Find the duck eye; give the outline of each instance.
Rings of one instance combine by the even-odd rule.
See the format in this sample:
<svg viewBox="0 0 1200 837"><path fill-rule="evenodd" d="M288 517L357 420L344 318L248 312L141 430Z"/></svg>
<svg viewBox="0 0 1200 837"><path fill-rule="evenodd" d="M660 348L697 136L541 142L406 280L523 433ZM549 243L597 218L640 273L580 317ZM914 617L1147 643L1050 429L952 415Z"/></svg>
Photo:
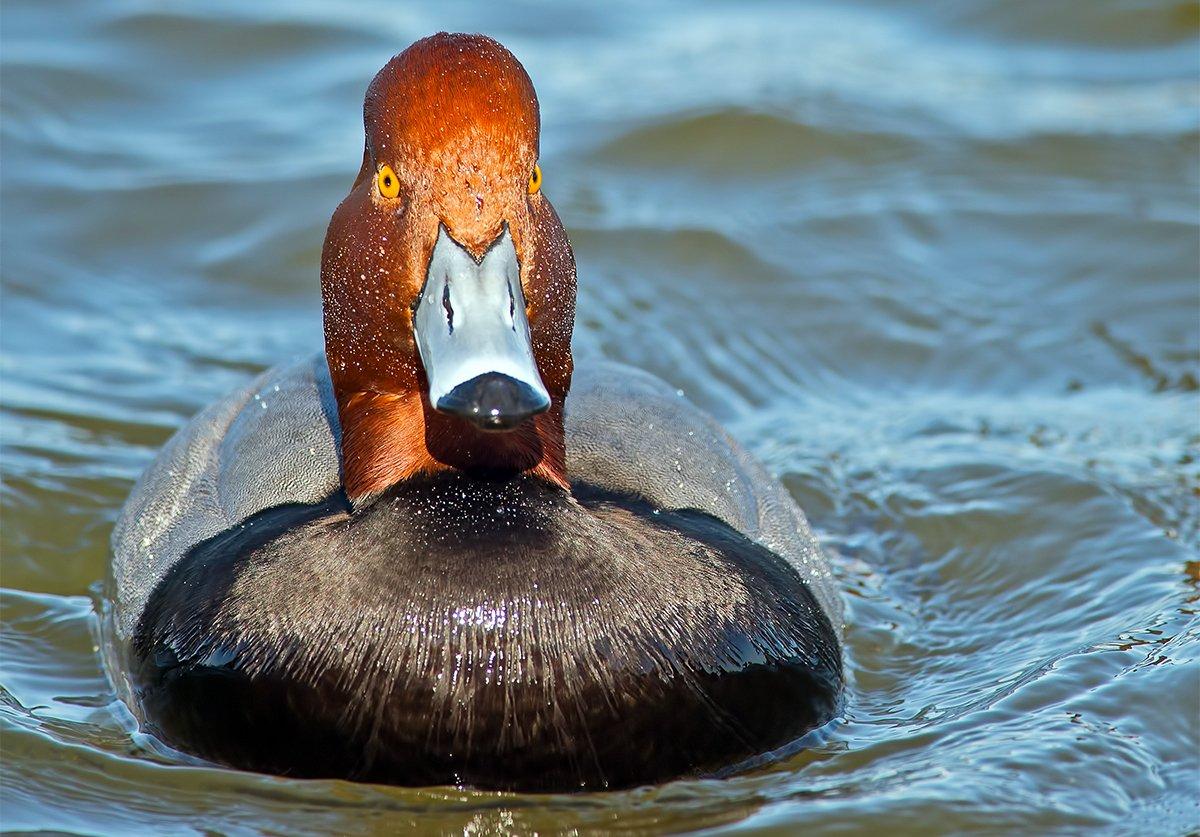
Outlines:
<svg viewBox="0 0 1200 837"><path fill-rule="evenodd" d="M398 179L392 169L389 166L385 165L378 170L377 181L378 189L381 195L386 198L396 198L399 192L399 184Z"/></svg>
<svg viewBox="0 0 1200 837"><path fill-rule="evenodd" d="M539 166L536 163L528 183L528 190L529 194L536 194L540 189L542 181L542 174Z"/></svg>

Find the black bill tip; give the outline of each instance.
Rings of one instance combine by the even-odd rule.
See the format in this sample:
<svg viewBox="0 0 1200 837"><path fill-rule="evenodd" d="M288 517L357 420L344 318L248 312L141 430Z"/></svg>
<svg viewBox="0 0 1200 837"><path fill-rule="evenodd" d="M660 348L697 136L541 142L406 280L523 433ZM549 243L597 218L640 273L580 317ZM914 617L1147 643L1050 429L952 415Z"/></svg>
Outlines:
<svg viewBox="0 0 1200 837"><path fill-rule="evenodd" d="M500 431L511 430L527 419L548 409L551 401L528 384L502 373L488 372L479 375L454 387L450 392L440 398L435 406L438 411L466 419L485 431Z"/></svg>

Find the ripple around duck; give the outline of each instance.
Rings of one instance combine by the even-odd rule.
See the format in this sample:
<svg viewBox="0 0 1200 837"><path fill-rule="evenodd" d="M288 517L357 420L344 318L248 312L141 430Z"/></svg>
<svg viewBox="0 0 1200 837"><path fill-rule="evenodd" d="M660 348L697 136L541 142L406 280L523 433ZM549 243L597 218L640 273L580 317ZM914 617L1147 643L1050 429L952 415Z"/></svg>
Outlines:
<svg viewBox="0 0 1200 837"><path fill-rule="evenodd" d="M1099 0L1091 4L1088 15L1080 15L1078 6L1070 0L1050 0L1045 2L1000 4L986 3L944 4L930 15L942 25L1010 39L1038 42L1061 42L1085 45L1140 47L1186 43L1194 40L1200 24L1200 13L1195 4L1173 0L1149 0L1131 3L1124 0Z"/></svg>
<svg viewBox="0 0 1200 837"><path fill-rule="evenodd" d="M606 142L593 151L589 161L594 163L683 168L699 176L767 177L786 170L790 173L835 163L848 166L900 161L915 154L916 142L903 136L836 131L795 122L779 115L729 109L721 111L673 118L669 121L643 127Z"/></svg>
<svg viewBox="0 0 1200 837"><path fill-rule="evenodd" d="M253 12L231 15L208 14L199 6L193 10L169 10L139 11L111 17L96 27L95 34L118 42L127 55L146 50L159 59L167 57L188 63L219 67L229 72L246 70L246 65L327 50L344 49L362 45L369 30L352 25L337 25L331 17L318 21L290 20L256 16Z"/></svg>
<svg viewBox="0 0 1200 837"><path fill-rule="evenodd" d="M1152 699L1144 680L1123 681L1123 673L1145 662L1148 653L1128 638L1141 634L1188 647L1173 657L1177 683L1195 679L1188 667L1197 650L1183 569L1192 550L1135 512L1124 493L1148 482L1173 482L1170 468L1137 474L1119 464L1115 473L1085 464L1095 439L1077 439L1076 473L1063 473L1062 448L1050 455L1026 438L981 436L974 448L952 442L955 431L931 448L931 436L895 433L888 413L877 410L841 415L845 436L860 450L865 437L877 446L879 465L839 476L837 445L794 430L783 441L772 431L767 461L797 461L797 455L776 450L793 444L833 452L833 462L809 473L826 473L821 489L798 475L784 477L836 552L850 592L847 643L855 685L845 735L856 758L823 765L878 773L886 763L909 774L905 790L910 800L940 799L952 806L965 804L964 793L1002 794L1010 816L1019 809L1026 824L1058 805L1080 816L1120 821L1161 795L1165 787L1146 770L1158 758L1148 742L1184 723L1187 707L1152 715L1128 709ZM1107 806L1079 806L1067 792L1049 794L1020 779L1036 765L1061 776L1063 789L1080 763L1095 758L1105 765L1091 780L1106 788ZM1147 428L1132 414L1113 420L1103 407L1092 414L1127 444L1180 449L1170 423ZM972 775L988 777L967 791L941 774L921 775L930 748L939 752L938 764L973 764ZM1181 490L1176 499L1184 513L1196 514L1193 494ZM996 737L1007 741L1003 759L987 752ZM1071 725L1093 725L1104 734L1088 737ZM1087 743L1063 750L1063 739ZM1022 441L1029 448L1025 457L1013 448ZM1012 413L1029 416L1029 404ZM913 667L922 672L914 689Z"/></svg>

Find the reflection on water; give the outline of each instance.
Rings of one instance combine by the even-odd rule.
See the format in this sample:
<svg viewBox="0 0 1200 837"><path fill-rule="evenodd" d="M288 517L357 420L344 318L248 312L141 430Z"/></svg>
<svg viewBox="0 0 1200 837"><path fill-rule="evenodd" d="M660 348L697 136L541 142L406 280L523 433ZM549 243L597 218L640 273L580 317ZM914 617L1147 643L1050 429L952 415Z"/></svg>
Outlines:
<svg viewBox="0 0 1200 837"><path fill-rule="evenodd" d="M4 4L2 61L3 487L3 827L95 831L208 827L224 832L392 831L410 825L476 834L590 828L654 832L726 825L903 832L1111 828L1178 833L1199 827L1200 680L1196 566L1200 535L1198 112L1197 6L1152 0L825 4L532 6L414 10L393 5L125 3ZM545 797L297 782L187 764L134 730L107 685L95 645L95 601L114 515L140 469L180 422L255 371L310 351L320 343L317 265L325 223L359 166L361 93L378 66L413 39L441 28L487 31L524 60L542 96L545 183L575 243L582 281L576 353L630 361L666 378L716 415L779 474L819 528L847 594L849 697L844 721L818 746L750 774L609 794Z"/></svg>

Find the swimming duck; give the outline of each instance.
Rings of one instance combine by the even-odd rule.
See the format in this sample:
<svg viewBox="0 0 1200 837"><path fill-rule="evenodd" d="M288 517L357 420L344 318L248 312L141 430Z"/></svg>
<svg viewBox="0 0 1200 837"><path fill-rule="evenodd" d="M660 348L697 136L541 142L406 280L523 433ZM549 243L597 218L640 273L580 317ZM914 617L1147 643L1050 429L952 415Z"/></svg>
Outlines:
<svg viewBox="0 0 1200 837"><path fill-rule="evenodd" d="M388 62L369 85L364 106L366 141L361 170L329 224L321 261L325 352L273 370L203 411L171 439L135 487L114 530L108 616L115 681L145 729L182 750L219 763L283 775L527 790L614 788L719 772L791 743L835 715L842 687L840 602L825 559L799 508L782 487L711 419L662 382L635 369L599 361L574 368L571 346L576 290L576 264L562 224L541 188L539 104L527 72L506 48L486 37L443 33L417 42Z"/></svg>

